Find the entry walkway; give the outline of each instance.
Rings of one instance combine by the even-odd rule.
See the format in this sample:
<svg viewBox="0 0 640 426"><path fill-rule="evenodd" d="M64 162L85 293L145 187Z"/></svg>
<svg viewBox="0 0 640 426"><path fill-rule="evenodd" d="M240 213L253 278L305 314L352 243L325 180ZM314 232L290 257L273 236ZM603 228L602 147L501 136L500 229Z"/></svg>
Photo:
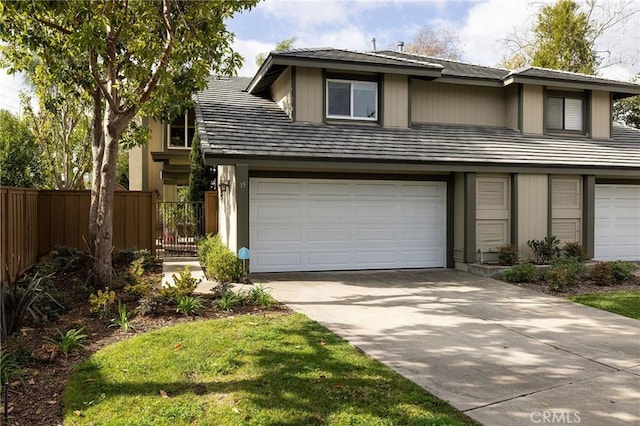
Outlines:
<svg viewBox="0 0 640 426"><path fill-rule="evenodd" d="M208 281L197 257L168 257L163 259L163 263L162 286L170 286L174 284L173 275L179 276L179 271L183 270L185 266L189 266L191 275L199 281L195 291L195 293L202 293L207 294L216 283L211 281Z"/></svg>
<svg viewBox="0 0 640 426"><path fill-rule="evenodd" d="M591 425L640 424L640 322L490 279L450 270L265 274L252 276L253 282L261 282L272 288L274 297L324 325L367 353L483 424L490 425L569 424Z"/></svg>

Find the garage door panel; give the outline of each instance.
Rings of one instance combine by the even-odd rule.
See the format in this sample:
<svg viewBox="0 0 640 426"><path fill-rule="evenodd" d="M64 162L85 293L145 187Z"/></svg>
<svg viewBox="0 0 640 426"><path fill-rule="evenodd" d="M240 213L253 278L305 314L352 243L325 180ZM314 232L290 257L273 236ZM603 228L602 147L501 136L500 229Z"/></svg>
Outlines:
<svg viewBox="0 0 640 426"><path fill-rule="evenodd" d="M640 260L640 185L596 185L595 216L595 259L600 260L628 260L635 261Z"/></svg>
<svg viewBox="0 0 640 426"><path fill-rule="evenodd" d="M250 226L252 254L251 269L255 272L323 270L374 269L406 267L443 267L445 262L446 207L445 196L445 184L441 182L367 181L300 179L279 179L257 178L250 181ZM261 185L266 181L275 181L270 185ZM287 181L295 181L297 185L288 185ZM280 212L287 217L277 217Z"/></svg>

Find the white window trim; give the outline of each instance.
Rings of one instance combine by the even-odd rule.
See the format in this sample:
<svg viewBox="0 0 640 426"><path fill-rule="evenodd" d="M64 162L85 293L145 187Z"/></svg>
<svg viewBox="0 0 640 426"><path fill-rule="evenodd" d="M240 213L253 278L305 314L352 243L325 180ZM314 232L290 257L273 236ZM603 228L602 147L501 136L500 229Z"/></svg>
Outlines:
<svg viewBox="0 0 640 426"><path fill-rule="evenodd" d="M189 146L188 135L189 130L188 123L188 110L186 110L181 114L184 119L184 136L185 146L177 146L171 145L171 123L166 123L166 143L167 149L176 150L190 150L192 146Z"/></svg>
<svg viewBox="0 0 640 426"><path fill-rule="evenodd" d="M333 79L326 79L325 88L326 104L325 117L331 119L353 120L362 121L372 121L374 122L378 120L378 82L355 80ZM359 84L372 85L375 89L375 101L376 109L374 117L354 117L353 113L354 109L354 98L353 94L354 90L354 83ZM342 115L329 115L329 82L346 83L350 83L350 116Z"/></svg>

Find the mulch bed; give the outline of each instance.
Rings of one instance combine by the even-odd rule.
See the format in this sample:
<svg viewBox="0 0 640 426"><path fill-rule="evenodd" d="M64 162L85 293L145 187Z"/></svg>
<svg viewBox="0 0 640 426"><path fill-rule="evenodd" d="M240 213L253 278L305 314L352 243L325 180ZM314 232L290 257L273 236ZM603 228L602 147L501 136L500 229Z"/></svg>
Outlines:
<svg viewBox="0 0 640 426"><path fill-rule="evenodd" d="M636 276L635 278L627 282L618 283L608 286L599 286L590 281L585 281L575 286L570 286L565 289L565 291L560 292L549 289L548 283L541 281L526 283L514 284L521 287L547 294L567 299L571 297L586 294L599 294L635 290L640 290L640 278Z"/></svg>
<svg viewBox="0 0 640 426"><path fill-rule="evenodd" d="M126 333L119 328L109 327L110 320L102 320L91 314L86 292L71 292L65 301L65 305L72 307L54 321L40 326L31 326L23 328L19 334L2 342L3 350L15 354L24 368L21 377L10 384L9 391L9 425L62 425L62 394L66 384L75 367L90 357L93 353L110 344L150 331L172 326L181 323L205 320L246 314L263 315L269 312L287 310L283 305L275 305L268 309L254 306L236 306L231 313L212 306L213 296L203 295L205 309L200 317L189 317L176 313L174 307L163 305L154 316L135 316L130 323L135 328ZM66 358L55 350L55 346L47 342L45 338L57 336L57 329L64 331L74 328L79 330L82 326L86 335L85 348L71 354ZM73 279L73 273L58 278L56 285ZM161 265L150 274L159 279L161 272ZM115 290L120 298L127 298L124 294Z"/></svg>

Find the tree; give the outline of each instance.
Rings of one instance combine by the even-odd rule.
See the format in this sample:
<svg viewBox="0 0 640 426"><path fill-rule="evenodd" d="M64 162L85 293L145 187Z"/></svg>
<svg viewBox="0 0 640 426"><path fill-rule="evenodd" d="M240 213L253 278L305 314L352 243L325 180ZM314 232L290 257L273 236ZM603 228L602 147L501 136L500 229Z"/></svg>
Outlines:
<svg viewBox="0 0 640 426"><path fill-rule="evenodd" d="M444 28L434 29L425 26L416 34L411 42L406 45L404 50L409 53L417 54L445 59L458 60L463 56L463 50L460 45L460 40L455 32Z"/></svg>
<svg viewBox="0 0 640 426"><path fill-rule="evenodd" d="M195 202L204 201L204 192L209 189L210 183L207 172L200 149L200 143L198 134L196 133L193 139L190 154L190 168L188 192L187 198L191 202Z"/></svg>
<svg viewBox="0 0 640 426"><path fill-rule="evenodd" d="M640 129L640 96L633 96L635 97L624 98L613 103L613 114L614 120L623 123L628 126ZM640 73L631 79L632 82L640 82Z"/></svg>
<svg viewBox="0 0 640 426"><path fill-rule="evenodd" d="M575 0L558 0L555 4L541 6L532 22L531 26L514 30L510 37L502 41L507 51L502 60L501 65L511 69L515 69L531 65L591 74L612 65L632 62L636 59L624 49L619 49L615 43L597 51L596 47L605 34L614 30L640 12L637 1L633 0L584 0L582 9Z"/></svg>
<svg viewBox="0 0 640 426"><path fill-rule="evenodd" d="M35 55L41 60L38 71L54 82L67 82L92 101L92 193L90 211L89 245L95 256L94 273L96 286L110 285L112 270L111 264L113 203L118 145L121 137L133 119L140 114L159 116L182 110L193 92L204 89L208 74L232 75L241 63L241 56L232 50L233 34L226 29L225 21L237 11L253 7L258 0L221 0L213 2L190 2L167 0L139 2L102 0L87 2L1 2L0 7L0 38L5 42L2 53L13 71L26 69L24 57Z"/></svg>
<svg viewBox="0 0 640 426"><path fill-rule="evenodd" d="M42 181L38 167L39 161L38 159L39 155L37 144L28 126L24 121L5 110L0 110L0 185L5 186L28 187L38 187Z"/></svg>
<svg viewBox="0 0 640 426"><path fill-rule="evenodd" d="M292 49L298 37L294 36L292 37L278 42L274 50L275 51L284 51ZM256 56L255 61L259 68L265 61L268 54L263 52L261 52Z"/></svg>

